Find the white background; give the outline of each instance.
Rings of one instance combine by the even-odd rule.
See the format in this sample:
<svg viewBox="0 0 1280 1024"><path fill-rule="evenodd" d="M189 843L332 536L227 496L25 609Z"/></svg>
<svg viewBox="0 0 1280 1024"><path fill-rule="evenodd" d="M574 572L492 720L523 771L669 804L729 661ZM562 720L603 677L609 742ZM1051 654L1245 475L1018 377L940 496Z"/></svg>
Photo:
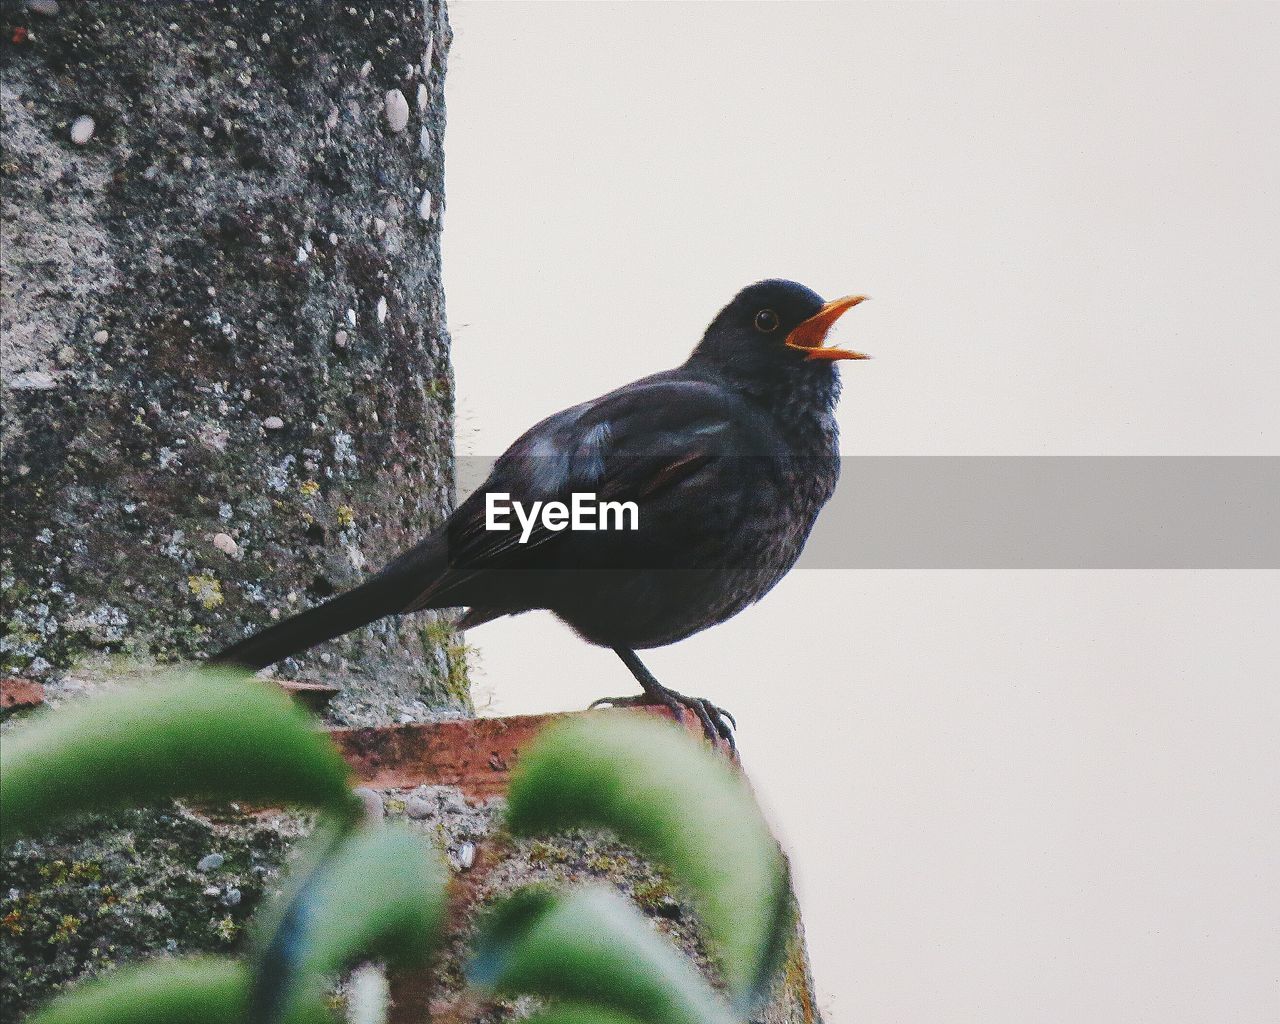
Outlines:
<svg viewBox="0 0 1280 1024"><path fill-rule="evenodd" d="M1280 5L452 4L444 266L459 392L458 452L492 457L541 416L683 359L717 309L740 287L763 276L793 276L828 296L859 291L875 298L844 319L838 339L877 358L843 366L842 445L846 454L1280 454ZM1280 574L1269 572L844 572L797 571L759 605L726 624L645 659L667 685L709 696L737 713L746 765L794 859L821 1001L832 1020L1272 1022L1280 1019L1280 643ZM478 629L477 699L498 714L571 708L633 686L613 654L585 646L547 615L535 614Z"/></svg>

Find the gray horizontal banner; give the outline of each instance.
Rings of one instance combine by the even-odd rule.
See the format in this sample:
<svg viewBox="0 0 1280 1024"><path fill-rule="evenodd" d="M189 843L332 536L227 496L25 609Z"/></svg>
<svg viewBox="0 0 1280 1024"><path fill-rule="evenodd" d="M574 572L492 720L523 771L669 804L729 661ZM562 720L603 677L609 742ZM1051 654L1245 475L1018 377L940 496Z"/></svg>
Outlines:
<svg viewBox="0 0 1280 1024"><path fill-rule="evenodd" d="M961 457L894 456L844 458L838 490L820 517L797 567L811 569L1279 569L1280 561L1280 457L1054 457L989 456ZM465 493L484 480L493 459L459 459L459 483Z"/></svg>
<svg viewBox="0 0 1280 1024"><path fill-rule="evenodd" d="M808 568L1139 569L1280 569L1280 457L854 457L845 459L839 489L816 526L799 566Z"/></svg>

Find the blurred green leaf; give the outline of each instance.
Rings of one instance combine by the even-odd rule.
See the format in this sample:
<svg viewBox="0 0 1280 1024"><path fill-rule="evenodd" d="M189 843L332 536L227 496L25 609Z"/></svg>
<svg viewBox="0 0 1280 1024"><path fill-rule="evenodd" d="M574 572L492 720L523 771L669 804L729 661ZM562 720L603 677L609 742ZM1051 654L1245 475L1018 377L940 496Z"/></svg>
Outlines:
<svg viewBox="0 0 1280 1024"><path fill-rule="evenodd" d="M217 959L160 960L137 967L125 968L102 979L89 982L56 999L26 1024L244 1024L248 1005L249 972L243 964ZM289 1024L334 1024L334 1018L318 997L299 1009L289 1018Z"/></svg>
<svg viewBox="0 0 1280 1024"><path fill-rule="evenodd" d="M527 994L601 1007L648 1024L731 1024L734 1020L726 1005L686 958L680 955L629 902L603 888L586 888L561 896L544 889L524 889L494 910L482 928L469 977L478 986L506 995Z"/></svg>
<svg viewBox="0 0 1280 1024"><path fill-rule="evenodd" d="M642 852L667 866L694 898L717 950L735 1006L748 1010L763 998L782 960L791 924L791 904L785 861L744 779L722 758L672 724L641 716L608 713L575 719L548 730L522 758L509 788L508 821L513 832L522 835L547 834L573 827L605 827Z"/></svg>
<svg viewBox="0 0 1280 1024"><path fill-rule="evenodd" d="M620 1014L606 1008L576 1003L566 1003L553 1006L526 1019L524 1024L643 1024L632 1017Z"/></svg>
<svg viewBox="0 0 1280 1024"><path fill-rule="evenodd" d="M440 853L406 828L391 826L345 835L330 833L315 836L294 873L295 880L275 906L263 916L250 957L255 967L254 1010L269 1019L279 1019L279 1009L313 997L331 976L361 960L382 959L392 965L411 965L425 962L441 933L447 907L448 872Z"/></svg>
<svg viewBox="0 0 1280 1024"><path fill-rule="evenodd" d="M277 687L236 672L207 670L177 674L165 680L118 689L60 708L7 735L0 756L0 843L39 832L60 818L85 811L151 803L170 797L307 805L330 810L349 820L359 814L359 803L349 792L348 769L334 745L315 727L311 718Z"/></svg>

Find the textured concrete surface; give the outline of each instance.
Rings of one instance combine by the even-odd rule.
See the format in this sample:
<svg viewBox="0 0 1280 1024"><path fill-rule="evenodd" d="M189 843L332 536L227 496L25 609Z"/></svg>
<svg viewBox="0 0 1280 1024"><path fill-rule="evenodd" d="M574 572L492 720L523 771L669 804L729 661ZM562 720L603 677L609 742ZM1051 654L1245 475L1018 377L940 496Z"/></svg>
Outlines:
<svg viewBox="0 0 1280 1024"><path fill-rule="evenodd" d="M241 948L246 924L266 893L279 886L280 871L291 843L308 829L305 818L277 813L259 818L195 810L177 805L89 819L63 831L16 844L0 853L3 883L0 893L0 1020L15 1021L74 981L95 976L119 964L157 955L227 954Z"/></svg>
<svg viewBox="0 0 1280 1024"><path fill-rule="evenodd" d="M93 678L109 654L144 662L192 658L353 584L438 521L452 502L452 379L440 281L439 240L443 202L443 79L450 35L443 7L415 0L353 5L322 2L64 3L50 16L6 0L0 7L3 105L3 372L4 520L0 573L4 610L0 670L33 679ZM469 707L459 642L443 619L419 616L365 629L284 671L343 683L332 709L334 721L363 724L430 717L431 712Z"/></svg>

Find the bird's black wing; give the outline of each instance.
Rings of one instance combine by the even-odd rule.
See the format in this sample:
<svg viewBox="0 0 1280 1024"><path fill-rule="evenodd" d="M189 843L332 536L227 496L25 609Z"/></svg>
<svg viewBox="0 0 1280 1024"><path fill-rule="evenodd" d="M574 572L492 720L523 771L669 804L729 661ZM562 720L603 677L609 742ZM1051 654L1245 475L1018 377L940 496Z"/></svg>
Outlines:
<svg viewBox="0 0 1280 1024"><path fill-rule="evenodd" d="M758 497L745 491L760 484L759 464L776 461L782 444L769 420L744 398L723 385L675 372L653 376L547 418L520 437L496 463L488 480L454 513L448 528L448 569L405 610L452 603L475 603L466 583L496 571L525 569L658 567L699 548L699 539L723 529L724 520ZM539 524L523 544L518 527L504 533L486 529L486 495L503 492L528 507L534 500L570 503L574 492L595 494L599 501L636 502L640 529L635 532L589 533L551 530Z"/></svg>

